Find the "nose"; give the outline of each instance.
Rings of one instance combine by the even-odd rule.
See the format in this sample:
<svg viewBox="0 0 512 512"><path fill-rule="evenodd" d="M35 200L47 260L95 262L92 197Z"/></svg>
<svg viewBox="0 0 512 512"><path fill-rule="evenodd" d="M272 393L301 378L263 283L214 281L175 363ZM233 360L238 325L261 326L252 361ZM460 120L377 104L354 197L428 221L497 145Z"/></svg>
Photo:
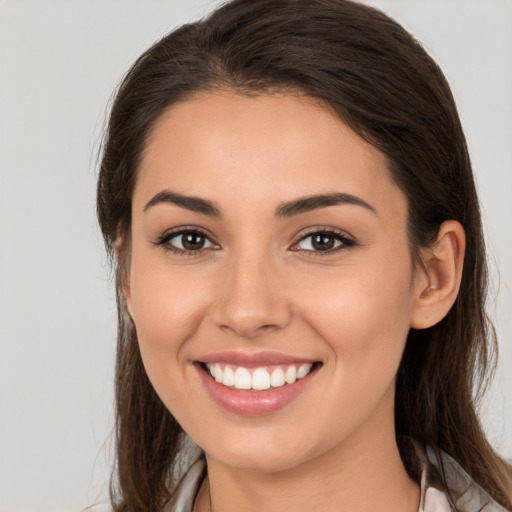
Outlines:
<svg viewBox="0 0 512 512"><path fill-rule="evenodd" d="M222 273L222 279L215 293L215 301L211 311L212 319L219 328L246 339L254 339L262 334L278 330L287 326L291 320L292 312L283 287L283 269L278 268L280 264L267 255L259 255L253 253L246 257L231 258L224 262L225 267Z"/></svg>

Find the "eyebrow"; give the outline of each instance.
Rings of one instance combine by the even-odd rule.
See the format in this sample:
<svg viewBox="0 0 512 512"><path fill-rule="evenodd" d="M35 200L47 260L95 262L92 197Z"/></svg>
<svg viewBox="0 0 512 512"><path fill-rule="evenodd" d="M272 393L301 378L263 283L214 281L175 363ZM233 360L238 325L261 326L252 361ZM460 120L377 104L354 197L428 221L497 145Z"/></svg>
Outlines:
<svg viewBox="0 0 512 512"><path fill-rule="evenodd" d="M193 196L188 196L167 190L163 190L155 195L144 207L144 212L157 204L166 203L171 203L191 211L214 217L220 217L222 216L220 208L213 202L208 200Z"/></svg>
<svg viewBox="0 0 512 512"><path fill-rule="evenodd" d="M337 192L333 193L314 195L303 197L289 202L281 203L276 210L275 214L278 219L287 218L303 213L326 207L338 205L354 205L362 207L376 214L378 213L374 207L362 199L356 196L349 194Z"/></svg>
<svg viewBox="0 0 512 512"><path fill-rule="evenodd" d="M282 203L276 208L275 215L277 219L289 218L307 212L331 206L340 205L354 205L362 207L372 212L377 215L377 210L367 202L360 198L350 194L336 192L330 193L306 196L287 202ZM144 207L144 212L154 206L164 203L170 203L189 210L195 212L209 216L221 218L222 214L221 209L215 202L194 196L189 196L168 190L163 190L155 195Z"/></svg>

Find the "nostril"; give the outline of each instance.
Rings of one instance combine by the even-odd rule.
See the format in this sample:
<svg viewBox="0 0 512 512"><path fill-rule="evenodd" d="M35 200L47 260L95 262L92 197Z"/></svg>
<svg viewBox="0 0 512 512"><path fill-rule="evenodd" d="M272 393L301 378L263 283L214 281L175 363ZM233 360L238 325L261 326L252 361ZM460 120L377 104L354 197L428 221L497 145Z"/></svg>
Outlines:
<svg viewBox="0 0 512 512"><path fill-rule="evenodd" d="M249 339L254 338L264 333L269 333L280 328L278 324L273 324L257 325L257 322L251 322L251 319L245 319L241 321L234 321L229 325L225 323L218 325L224 331L228 331L235 334L239 337Z"/></svg>

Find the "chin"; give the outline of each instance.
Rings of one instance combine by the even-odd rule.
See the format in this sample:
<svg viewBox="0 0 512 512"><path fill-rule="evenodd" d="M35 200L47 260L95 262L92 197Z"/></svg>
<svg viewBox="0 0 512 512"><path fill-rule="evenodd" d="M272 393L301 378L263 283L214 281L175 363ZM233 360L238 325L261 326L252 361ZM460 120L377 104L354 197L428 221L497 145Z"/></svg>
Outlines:
<svg viewBox="0 0 512 512"><path fill-rule="evenodd" d="M213 459L222 464L231 468L243 471L249 471L265 473L285 471L295 467L300 464L301 460L296 454L276 453L268 453L263 450L252 450L248 449L247 452L240 453L224 452L217 455L216 451L210 455L207 452L207 457Z"/></svg>
<svg viewBox="0 0 512 512"><path fill-rule="evenodd" d="M231 432L225 439L217 439L204 443L203 448L208 458L229 467L244 471L273 472L285 471L297 466L309 458L308 454L314 451L313 447L306 447L304 442L297 439L292 439L288 436L269 435L262 432L247 436L240 433ZM208 444L212 447L210 451Z"/></svg>

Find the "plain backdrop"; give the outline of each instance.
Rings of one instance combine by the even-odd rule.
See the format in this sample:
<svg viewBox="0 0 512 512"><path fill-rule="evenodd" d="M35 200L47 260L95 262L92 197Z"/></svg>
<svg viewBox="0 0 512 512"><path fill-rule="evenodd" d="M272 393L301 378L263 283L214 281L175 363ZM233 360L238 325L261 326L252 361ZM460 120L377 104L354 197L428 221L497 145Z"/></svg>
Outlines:
<svg viewBox="0 0 512 512"><path fill-rule="evenodd" d="M44 512L77 511L105 496L112 457L112 390L115 335L115 308L112 281L95 218L96 155L111 93L133 60L154 41L175 26L205 14L216 2L205 0L74 0L0 1L0 512ZM420 40L439 63L452 86L466 132L481 197L494 286L489 312L497 325L502 359L494 383L484 403L483 420L492 442L505 456L512 457L512 100L512 1L503 0L377 0L372 3L397 19Z"/></svg>

